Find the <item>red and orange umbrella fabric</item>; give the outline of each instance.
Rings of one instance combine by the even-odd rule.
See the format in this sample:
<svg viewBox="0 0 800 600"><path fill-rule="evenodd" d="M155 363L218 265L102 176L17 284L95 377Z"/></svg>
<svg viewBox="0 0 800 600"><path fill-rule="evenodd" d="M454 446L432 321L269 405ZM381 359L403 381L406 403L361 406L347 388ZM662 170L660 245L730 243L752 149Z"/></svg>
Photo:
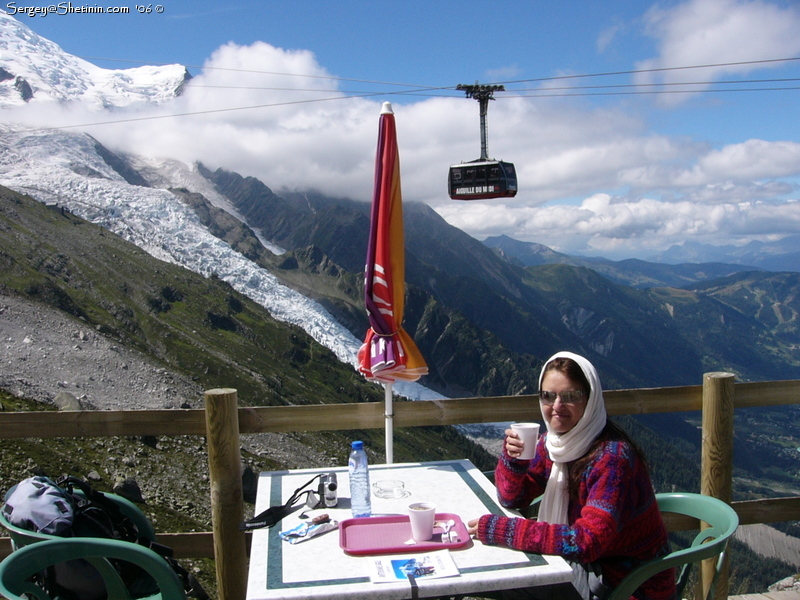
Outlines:
<svg viewBox="0 0 800 600"><path fill-rule="evenodd" d="M381 382L386 385L387 462L391 464L391 405L392 383L397 380L415 381L429 372L427 365L413 340L402 327L405 290L405 253L400 168L395 120L390 102L384 102L380 118L371 219L365 270L365 301L370 327L358 354L359 370L370 380Z"/></svg>

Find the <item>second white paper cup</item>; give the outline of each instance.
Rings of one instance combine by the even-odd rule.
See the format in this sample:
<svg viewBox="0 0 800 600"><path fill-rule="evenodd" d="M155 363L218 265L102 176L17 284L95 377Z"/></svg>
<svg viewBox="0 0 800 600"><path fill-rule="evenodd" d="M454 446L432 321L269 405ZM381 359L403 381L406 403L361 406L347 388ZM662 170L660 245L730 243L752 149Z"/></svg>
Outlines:
<svg viewBox="0 0 800 600"><path fill-rule="evenodd" d="M523 453L517 458L524 459L530 459L534 457L539 434L540 425L537 423L512 423L511 428L519 437L523 443Z"/></svg>
<svg viewBox="0 0 800 600"><path fill-rule="evenodd" d="M416 502L409 505L408 510L412 533L412 538L417 542L429 540L433 537L433 532L435 517L435 504L427 502Z"/></svg>

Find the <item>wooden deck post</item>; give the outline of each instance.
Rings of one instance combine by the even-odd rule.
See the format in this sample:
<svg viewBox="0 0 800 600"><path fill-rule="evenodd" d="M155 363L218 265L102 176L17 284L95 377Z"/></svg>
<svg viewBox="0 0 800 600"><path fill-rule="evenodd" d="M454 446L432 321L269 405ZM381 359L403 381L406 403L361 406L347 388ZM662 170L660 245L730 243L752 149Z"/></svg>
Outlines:
<svg viewBox="0 0 800 600"><path fill-rule="evenodd" d="M209 468L211 491L212 525L219 600L244 600L246 595L247 563L245 533L239 530L239 525L244 516L238 412L238 398L236 389L215 389L204 392L206 418Z"/></svg>
<svg viewBox="0 0 800 600"><path fill-rule="evenodd" d="M702 418L701 494L712 496L730 504L732 500L733 449L734 413L734 374L725 372L713 372L704 374L703 387ZM705 559L702 564L701 577L703 597L706 598L714 573L715 559ZM715 589L715 598L728 598L728 561L727 556Z"/></svg>

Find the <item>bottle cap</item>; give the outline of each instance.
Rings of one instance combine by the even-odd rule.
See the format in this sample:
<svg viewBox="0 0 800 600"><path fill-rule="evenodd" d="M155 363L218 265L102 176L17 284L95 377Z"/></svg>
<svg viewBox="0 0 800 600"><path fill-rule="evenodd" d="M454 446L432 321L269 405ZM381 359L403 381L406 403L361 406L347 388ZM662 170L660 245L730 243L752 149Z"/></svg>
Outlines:
<svg viewBox="0 0 800 600"><path fill-rule="evenodd" d="M351 448L354 450L359 450L363 449L363 441L353 441L351 444Z"/></svg>

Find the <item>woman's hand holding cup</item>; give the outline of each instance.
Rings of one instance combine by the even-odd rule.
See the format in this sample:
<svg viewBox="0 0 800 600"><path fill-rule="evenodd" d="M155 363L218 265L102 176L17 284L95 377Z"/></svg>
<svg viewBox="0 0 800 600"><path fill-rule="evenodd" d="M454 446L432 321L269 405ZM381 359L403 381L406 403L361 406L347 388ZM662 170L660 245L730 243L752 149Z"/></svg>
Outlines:
<svg viewBox="0 0 800 600"><path fill-rule="evenodd" d="M506 439L505 442L506 450L509 456L513 458L518 458L522 453L524 448L524 444L516 432L509 428L505 432Z"/></svg>

